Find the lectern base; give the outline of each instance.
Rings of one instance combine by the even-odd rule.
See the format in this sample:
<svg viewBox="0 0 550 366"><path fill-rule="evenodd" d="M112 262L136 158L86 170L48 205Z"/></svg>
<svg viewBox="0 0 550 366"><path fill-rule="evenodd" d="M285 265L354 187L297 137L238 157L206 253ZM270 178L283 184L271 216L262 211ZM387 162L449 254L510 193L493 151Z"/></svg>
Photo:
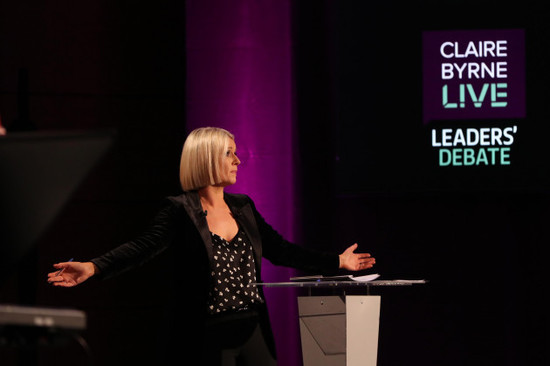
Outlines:
<svg viewBox="0 0 550 366"><path fill-rule="evenodd" d="M376 366L377 359L380 309L380 296L347 296L343 298L339 296L309 296L298 298L299 321L302 346L303 360L304 366Z"/></svg>

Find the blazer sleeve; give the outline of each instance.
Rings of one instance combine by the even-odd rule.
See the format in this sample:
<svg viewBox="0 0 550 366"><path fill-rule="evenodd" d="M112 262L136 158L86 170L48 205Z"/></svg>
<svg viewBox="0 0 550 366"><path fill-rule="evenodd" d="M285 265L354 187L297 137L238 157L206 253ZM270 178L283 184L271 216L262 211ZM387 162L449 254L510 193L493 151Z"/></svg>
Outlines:
<svg viewBox="0 0 550 366"><path fill-rule="evenodd" d="M337 253L328 252L316 250L292 243L287 240L280 234L269 224L265 220L256 208L252 200L248 198L252 207L262 242L262 255L272 263L278 265L290 267L308 272L312 272L324 274L336 272L339 268L339 257Z"/></svg>
<svg viewBox="0 0 550 366"><path fill-rule="evenodd" d="M99 270L98 278L104 279L112 277L143 264L155 257L166 249L172 241L175 233L175 226L178 214L178 207L171 201L167 199L163 207L157 214L150 225L140 236L135 239L125 243L102 255L91 260L96 265Z"/></svg>

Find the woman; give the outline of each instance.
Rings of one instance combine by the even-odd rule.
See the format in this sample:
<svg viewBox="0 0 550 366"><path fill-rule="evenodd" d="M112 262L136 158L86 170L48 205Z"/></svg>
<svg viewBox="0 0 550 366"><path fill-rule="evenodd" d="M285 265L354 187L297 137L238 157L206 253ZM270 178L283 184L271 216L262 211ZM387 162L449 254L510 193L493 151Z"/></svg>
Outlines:
<svg viewBox="0 0 550 366"><path fill-rule="evenodd" d="M174 265L178 272L173 285L180 299L172 309L180 323L174 322L174 334L182 334L180 341L187 334L199 335L192 338L202 349L203 364L220 365L235 365L237 360L244 365L275 365L275 347L262 289L249 284L261 281L261 258L265 257L274 264L288 266L306 271L327 273L340 268L353 271L371 268L376 261L368 254L355 253L356 243L339 255L311 250L288 242L262 219L249 196L225 193L223 188L236 183L239 161L234 136L222 128L206 127L192 131L184 143L180 168L180 180L184 193L176 197L168 197L164 208L158 213L149 229L136 239L120 246L107 253L88 262L66 262L54 264L57 271L48 274L48 281L55 286L73 287L94 276L108 278L144 263L166 249L173 250ZM194 322L185 320L190 314Z"/></svg>

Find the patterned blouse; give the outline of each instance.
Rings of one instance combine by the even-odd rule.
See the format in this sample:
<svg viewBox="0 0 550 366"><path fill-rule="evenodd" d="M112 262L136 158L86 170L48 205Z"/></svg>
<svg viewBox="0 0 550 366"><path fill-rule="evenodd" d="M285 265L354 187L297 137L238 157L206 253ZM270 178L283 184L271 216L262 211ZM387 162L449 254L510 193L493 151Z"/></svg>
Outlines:
<svg viewBox="0 0 550 366"><path fill-rule="evenodd" d="M256 270L252 246L249 241L244 231L240 230L230 242L216 234L211 233L213 245L214 261L214 267L211 272L212 280L212 287L209 293L209 297L208 310L210 314L217 314L229 311L237 311L242 310L252 305L265 302L260 295L256 286L247 286L251 283L256 282Z"/></svg>

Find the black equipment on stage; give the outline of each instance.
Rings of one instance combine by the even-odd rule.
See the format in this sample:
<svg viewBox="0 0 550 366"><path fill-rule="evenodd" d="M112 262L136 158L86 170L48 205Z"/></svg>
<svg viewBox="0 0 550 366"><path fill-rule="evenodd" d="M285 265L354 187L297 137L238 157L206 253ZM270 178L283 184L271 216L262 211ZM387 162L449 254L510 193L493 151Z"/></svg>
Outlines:
<svg viewBox="0 0 550 366"><path fill-rule="evenodd" d="M12 274L20 272L20 268L36 266L29 257L37 241L63 207L74 191L99 159L110 147L114 138L114 131L33 132L16 132L0 137L0 285ZM88 364L91 364L91 355L88 345L79 332L86 329L86 315L83 311L72 309L51 308L13 304L0 304L0 346L13 346L20 350L28 365L37 362L28 355L37 344L53 344L71 339L75 339L87 353ZM35 278L20 278L20 282L32 282Z"/></svg>
<svg viewBox="0 0 550 366"><path fill-rule="evenodd" d="M17 326L38 327L54 329L63 329L82 330L86 329L86 313L80 310L70 309L52 308L42 307L0 304L0 327L11 326Z"/></svg>

